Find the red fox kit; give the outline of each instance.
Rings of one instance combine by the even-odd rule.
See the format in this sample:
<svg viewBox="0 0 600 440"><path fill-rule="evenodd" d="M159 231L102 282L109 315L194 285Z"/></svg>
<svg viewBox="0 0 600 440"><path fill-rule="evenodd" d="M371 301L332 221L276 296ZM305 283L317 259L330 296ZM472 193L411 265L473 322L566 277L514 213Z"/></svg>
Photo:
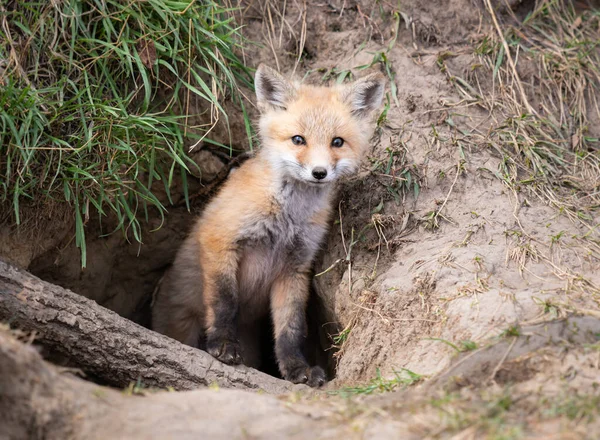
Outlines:
<svg viewBox="0 0 600 440"><path fill-rule="evenodd" d="M256 322L270 313L274 330L276 359L282 376L292 382L320 386L326 381L324 370L317 366L310 367L303 353L303 342L306 336L306 311L312 262L328 230L335 180L356 170L374 129L372 113L381 106L385 82L381 74L372 74L349 85L318 87L290 82L272 69L261 64L256 72L255 87L260 112L259 131L262 148L228 179L219 193L208 205L179 251L173 265L166 274L157 293L153 310L153 328L186 344L206 349L212 356L227 364L255 364L252 340L256 335Z"/></svg>

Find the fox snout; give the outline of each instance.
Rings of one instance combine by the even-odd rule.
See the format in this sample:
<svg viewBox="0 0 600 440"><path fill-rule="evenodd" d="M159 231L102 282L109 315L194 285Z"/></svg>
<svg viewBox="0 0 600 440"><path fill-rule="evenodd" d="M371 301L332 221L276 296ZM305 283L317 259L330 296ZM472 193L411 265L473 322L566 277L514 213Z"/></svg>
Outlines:
<svg viewBox="0 0 600 440"><path fill-rule="evenodd" d="M292 171L297 170L296 178L309 183L320 184L330 183L336 180L340 177L354 171L354 163L358 162L353 159L354 153L349 149L346 151L341 151L332 147L327 143L320 142L315 145L311 145L309 140L306 145L304 145L292 152L289 158L298 166L292 167Z"/></svg>
<svg viewBox="0 0 600 440"><path fill-rule="evenodd" d="M297 176L302 180L304 180L310 183L322 184L331 182L335 180L338 176L335 171L333 167L329 166L322 166L318 165L314 166L309 165L305 167L306 171L303 175Z"/></svg>
<svg viewBox="0 0 600 440"><path fill-rule="evenodd" d="M323 184L332 182L343 176L350 174L356 171L357 164L354 160L347 158L342 158L338 160L329 162L312 162L299 165L302 170L297 177L302 180L312 183L319 184Z"/></svg>
<svg viewBox="0 0 600 440"><path fill-rule="evenodd" d="M319 180L323 180L327 175L328 173L326 168L317 166L312 169L312 175L315 179Z"/></svg>

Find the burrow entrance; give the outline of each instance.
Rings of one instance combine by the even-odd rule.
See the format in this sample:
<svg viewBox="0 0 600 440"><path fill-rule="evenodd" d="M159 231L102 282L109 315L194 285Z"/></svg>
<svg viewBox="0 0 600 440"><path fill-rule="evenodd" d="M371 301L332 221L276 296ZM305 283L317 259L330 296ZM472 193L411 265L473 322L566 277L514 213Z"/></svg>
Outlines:
<svg viewBox="0 0 600 440"><path fill-rule="evenodd" d="M213 173L213 182L203 182L199 179L192 185L202 197L191 197L190 211L184 203L177 201L171 206L162 226L153 232L162 220L158 214L143 225L143 244L127 241L121 233L106 234L114 229L111 219L100 222L90 221L87 227L87 264L85 269L81 268L80 251L74 245L69 232L52 247L44 251L32 260L27 270L44 280L64 287L93 300L101 305L142 326L151 329L151 306L156 285L174 260L177 251L203 208L224 180L223 173ZM307 310L308 334L305 346L306 357L311 365L319 365L327 371L329 379L335 378L335 346L333 339L339 331L336 317L324 305L323 296L331 296L334 292L323 292L328 289L314 282L311 285L310 297ZM259 322L260 346L262 363L259 370L281 379L277 365L274 350L273 328L270 317ZM225 169L229 169L230 160L217 153L212 156L220 161ZM53 358L52 353L46 353L49 359L68 365L69 360ZM214 163L208 151L203 151L202 158ZM235 166L243 162L243 158L233 159ZM194 178L188 175L188 182ZM206 192L207 186L213 190Z"/></svg>

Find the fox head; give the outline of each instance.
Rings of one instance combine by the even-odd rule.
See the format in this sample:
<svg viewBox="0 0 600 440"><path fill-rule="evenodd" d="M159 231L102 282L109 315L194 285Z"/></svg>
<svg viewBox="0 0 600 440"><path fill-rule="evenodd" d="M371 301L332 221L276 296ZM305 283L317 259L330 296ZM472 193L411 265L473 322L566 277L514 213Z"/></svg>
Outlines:
<svg viewBox="0 0 600 440"><path fill-rule="evenodd" d="M318 87L291 82L274 70L261 64L255 74L255 88L260 112L259 130L263 152L276 170L288 177L314 185L325 185L357 170L364 152L367 148L374 129L372 118L374 110L378 109L382 102L385 83L383 75L378 73L369 75L350 84L327 87Z"/></svg>

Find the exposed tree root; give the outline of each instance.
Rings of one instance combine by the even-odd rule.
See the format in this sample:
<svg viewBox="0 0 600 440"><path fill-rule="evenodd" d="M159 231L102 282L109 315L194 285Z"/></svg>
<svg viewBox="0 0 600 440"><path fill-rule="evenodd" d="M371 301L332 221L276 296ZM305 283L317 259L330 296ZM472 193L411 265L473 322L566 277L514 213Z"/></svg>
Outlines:
<svg viewBox="0 0 600 440"><path fill-rule="evenodd" d="M132 383L136 383L151 387L188 390L213 384L228 388L249 389L258 389L275 394L287 392L294 388L292 384L244 366L233 367L220 363L205 352L185 345L140 326L106 309L92 301L63 288L43 281L25 271L17 269L0 260L0 322L8 322L12 327L35 333L35 341L51 351L67 358L71 364L113 386L126 387Z"/></svg>

